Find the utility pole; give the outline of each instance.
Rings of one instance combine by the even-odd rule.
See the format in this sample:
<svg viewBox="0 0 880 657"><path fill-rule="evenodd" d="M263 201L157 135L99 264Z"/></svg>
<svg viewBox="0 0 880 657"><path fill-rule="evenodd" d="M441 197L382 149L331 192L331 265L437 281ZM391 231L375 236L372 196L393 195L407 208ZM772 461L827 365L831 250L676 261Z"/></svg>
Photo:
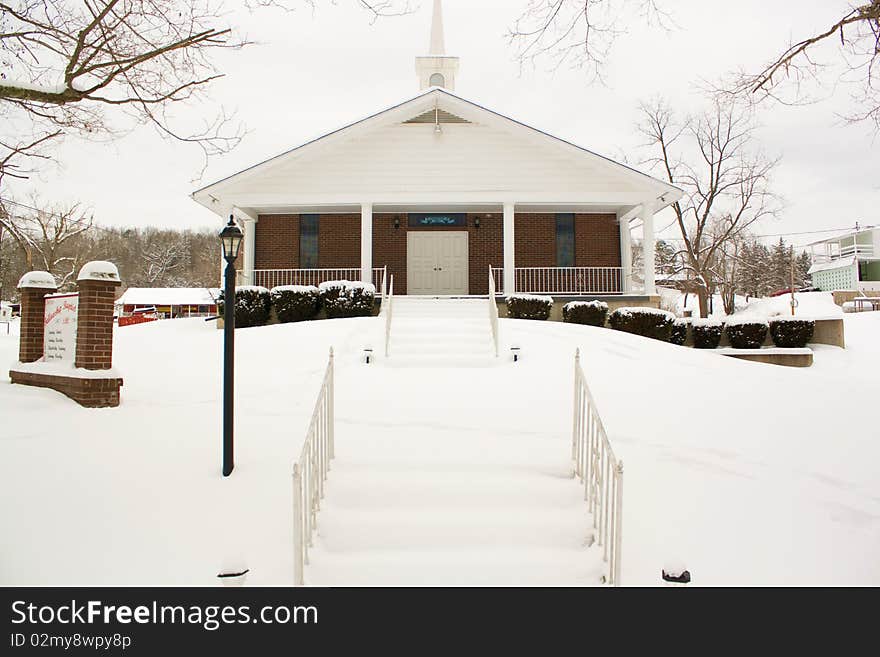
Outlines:
<svg viewBox="0 0 880 657"><path fill-rule="evenodd" d="M791 301L791 313L794 317L797 303L795 295L795 269L794 248L791 246L790 255L790 279Z"/></svg>

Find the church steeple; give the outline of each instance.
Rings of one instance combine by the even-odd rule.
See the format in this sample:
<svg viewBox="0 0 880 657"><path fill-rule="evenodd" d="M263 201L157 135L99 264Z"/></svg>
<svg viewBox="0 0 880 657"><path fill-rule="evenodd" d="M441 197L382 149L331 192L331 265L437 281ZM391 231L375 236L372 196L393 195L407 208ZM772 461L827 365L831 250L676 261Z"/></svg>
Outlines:
<svg viewBox="0 0 880 657"><path fill-rule="evenodd" d="M459 66L459 58L445 55L445 40L441 0L434 0L433 12L428 56L416 57L416 70L420 83L420 89L424 90L430 87L440 87L455 91L455 79Z"/></svg>

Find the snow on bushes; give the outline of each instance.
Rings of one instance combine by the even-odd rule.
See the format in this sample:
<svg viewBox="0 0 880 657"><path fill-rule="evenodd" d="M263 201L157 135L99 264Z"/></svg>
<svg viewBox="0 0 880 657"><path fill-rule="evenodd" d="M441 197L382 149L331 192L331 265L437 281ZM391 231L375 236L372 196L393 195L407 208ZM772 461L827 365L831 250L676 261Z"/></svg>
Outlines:
<svg viewBox="0 0 880 657"><path fill-rule="evenodd" d="M348 281L329 281L319 284L319 294L321 306L325 309L327 318L341 318L371 316L374 306L375 286L368 283Z"/></svg>
<svg viewBox="0 0 880 657"><path fill-rule="evenodd" d="M724 327L723 320L711 319L694 319L692 322L694 347L698 349L714 349L719 346Z"/></svg>
<svg viewBox="0 0 880 657"><path fill-rule="evenodd" d="M795 317L775 317L770 320L769 328L771 336L776 347L804 348L813 337L816 321L800 319Z"/></svg>
<svg viewBox="0 0 880 657"><path fill-rule="evenodd" d="M631 307L624 307L613 311L609 317L609 325L614 329L663 341L670 341L673 324L676 318L671 312L653 308Z"/></svg>
<svg viewBox="0 0 880 657"><path fill-rule="evenodd" d="M598 301L590 301L586 302L572 301L564 305L562 310L563 322L602 327L605 325L609 307L606 302Z"/></svg>
<svg viewBox="0 0 880 657"><path fill-rule="evenodd" d="M265 325L269 319L271 308L271 296L268 288L257 286L240 286L235 289L235 324L237 328L244 328ZM222 291L218 303L218 309L220 316L224 316L225 310L225 302L224 295Z"/></svg>
<svg viewBox="0 0 880 657"><path fill-rule="evenodd" d="M553 301L551 297L547 296L520 294L507 296L506 301L508 317L519 319L548 320L551 312Z"/></svg>
<svg viewBox="0 0 880 657"><path fill-rule="evenodd" d="M729 340L732 347L739 349L756 349L761 347L765 341L769 328L768 321L752 316L747 315L740 317L733 316L727 319L726 328L726 332Z"/></svg>
<svg viewBox="0 0 880 657"><path fill-rule="evenodd" d="M689 320L680 318L675 320L674 321L672 327L669 341L673 344L680 346L686 345L687 335Z"/></svg>
<svg viewBox="0 0 880 657"><path fill-rule="evenodd" d="M314 286L293 286L278 286L271 290L271 300L276 312L279 322L284 323L312 320L318 315L320 301L318 288Z"/></svg>

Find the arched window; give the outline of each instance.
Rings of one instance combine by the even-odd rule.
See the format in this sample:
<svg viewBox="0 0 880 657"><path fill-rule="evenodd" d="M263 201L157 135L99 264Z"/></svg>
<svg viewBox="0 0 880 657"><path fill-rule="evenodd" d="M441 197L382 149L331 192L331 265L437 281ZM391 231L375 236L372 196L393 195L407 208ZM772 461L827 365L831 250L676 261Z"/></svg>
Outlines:
<svg viewBox="0 0 880 657"><path fill-rule="evenodd" d="M445 87L445 79L443 75L439 73L434 73L436 74L431 75L429 82L431 87Z"/></svg>

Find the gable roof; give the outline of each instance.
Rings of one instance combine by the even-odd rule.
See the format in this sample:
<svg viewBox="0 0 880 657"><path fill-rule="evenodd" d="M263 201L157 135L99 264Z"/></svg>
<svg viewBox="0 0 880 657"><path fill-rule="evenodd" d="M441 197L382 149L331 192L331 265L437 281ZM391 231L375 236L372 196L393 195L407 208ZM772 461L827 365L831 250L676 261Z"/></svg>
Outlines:
<svg viewBox="0 0 880 657"><path fill-rule="evenodd" d="M194 191L191 195L196 201L209 206L207 199L212 197L212 192L220 193L224 187L243 181L282 163L301 157L345 139L357 137L382 126L394 123L423 123L426 115L437 110L442 114L441 122L457 122L464 123L487 122L541 140L545 143L567 151L572 154L613 170L642 186L648 186L658 193L659 204L657 210L662 209L681 197L684 193L679 188L605 156L494 111L442 88L434 87L413 97L281 153Z"/></svg>

